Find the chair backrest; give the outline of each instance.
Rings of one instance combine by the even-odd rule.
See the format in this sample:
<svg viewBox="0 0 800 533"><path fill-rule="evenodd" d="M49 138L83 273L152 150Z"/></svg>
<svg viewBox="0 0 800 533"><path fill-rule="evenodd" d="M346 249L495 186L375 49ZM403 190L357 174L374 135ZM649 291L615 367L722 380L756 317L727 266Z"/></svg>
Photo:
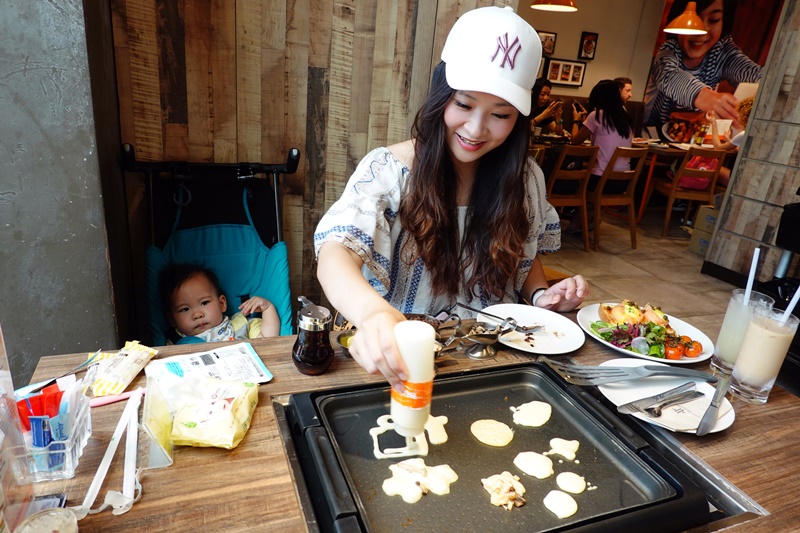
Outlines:
<svg viewBox="0 0 800 533"><path fill-rule="evenodd" d="M559 201L580 198L585 198L586 189L597 154L598 146L587 146L563 145L553 170L547 180L547 192L548 200L553 205L566 205ZM554 187L559 180L578 182L578 188L576 193L568 194L561 194L554 191Z"/></svg>
<svg viewBox="0 0 800 533"><path fill-rule="evenodd" d="M607 197L628 198L633 198L636 184L643 168L648 151L648 148L617 147L613 153L599 182L594 191L597 195L602 194ZM606 185L608 181L615 182L627 182L627 186L623 192L615 193L609 193L604 191ZM622 171L614 170L618 159L628 159L628 169Z"/></svg>
<svg viewBox="0 0 800 533"><path fill-rule="evenodd" d="M672 185L677 192L676 197L708 195L712 197L715 191L716 183L727 153L726 151L691 147L684 157L678 170L674 175Z"/></svg>

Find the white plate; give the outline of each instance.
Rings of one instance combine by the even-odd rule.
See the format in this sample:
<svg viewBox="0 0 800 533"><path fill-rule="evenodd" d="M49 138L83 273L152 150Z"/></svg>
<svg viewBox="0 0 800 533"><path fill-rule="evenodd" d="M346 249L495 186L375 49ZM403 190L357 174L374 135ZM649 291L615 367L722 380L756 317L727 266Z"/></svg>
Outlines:
<svg viewBox="0 0 800 533"><path fill-rule="evenodd" d="M675 148L687 151L693 147L697 147L705 149L715 149L713 144L706 143L699 145L700 146L687 143L674 143L671 145Z"/></svg>
<svg viewBox="0 0 800 533"><path fill-rule="evenodd" d="M649 396L661 393L685 383L687 378L662 376L657 377L606 384L597 386L598 390L610 401L617 406ZM732 425L735 419L735 412L726 397L721 405L721 410L730 409L718 419L711 432L717 432L726 429ZM645 362L640 360L619 358L606 361L599 366L618 367L629 367L655 364L657 365L661 363L651 361ZM697 381L697 390L703 392L710 403L716 388L708 383ZM631 415L647 422L668 429L672 429L659 423L657 419L652 418L640 413L631 413ZM696 433L695 429L686 433Z"/></svg>
<svg viewBox="0 0 800 533"><path fill-rule="evenodd" d="M611 348L623 354L653 362L660 362L670 364L692 364L710 359L714 351L714 346L710 338L697 328L667 313L670 324L678 335L686 335L702 344L703 350L699 356L694 358L684 357L679 360L670 360L657 358L627 350L613 345L595 334L590 327L593 322L600 320L598 312L600 304L593 304L580 309L577 315L577 320L580 327L593 338Z"/></svg>
<svg viewBox="0 0 800 533"><path fill-rule="evenodd" d="M501 317L510 317L515 319L520 326L526 326L540 324L544 326L543 330L533 333L534 345L525 340L525 335L516 331L510 332L498 338L500 342L509 347L536 354L561 354L571 352L581 347L585 341L585 336L582 330L572 321L561 314L540 308L519 304L499 304L485 308L486 312ZM478 320L493 323L497 321L479 313Z"/></svg>
<svg viewBox="0 0 800 533"><path fill-rule="evenodd" d="M675 139L671 136L668 133L670 122L665 122L667 123L662 124L662 132L665 138L670 141L675 142Z"/></svg>

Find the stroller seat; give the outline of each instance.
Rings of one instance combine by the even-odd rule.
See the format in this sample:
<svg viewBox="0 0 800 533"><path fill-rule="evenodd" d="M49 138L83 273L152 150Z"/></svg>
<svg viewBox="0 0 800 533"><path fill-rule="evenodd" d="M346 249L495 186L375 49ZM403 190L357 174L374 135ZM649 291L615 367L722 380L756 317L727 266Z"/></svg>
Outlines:
<svg viewBox="0 0 800 533"><path fill-rule="evenodd" d="M128 167L149 172L153 242L145 250L148 323L154 346L166 344L170 327L163 309L159 287L160 274L168 264L189 263L211 269L217 276L228 303L227 316L238 313L238 306L253 295L268 299L274 306L280 319L280 335L293 335L293 316L289 274L288 250L281 236L277 172L292 173L296 169L299 152L293 149L286 166L255 165L273 172L274 202L257 202L267 195L255 195L253 189L269 188L269 184L263 179L253 181L253 169L249 169L243 180L240 166L216 164L192 164L193 172L187 166L178 171L175 164L129 163ZM163 226L171 208L176 206L174 220L168 232L158 232L159 217ZM236 170L234 183L221 177L232 168ZM252 205L261 217L255 224L251 213ZM197 226L199 219L210 219L213 223ZM157 180L158 175L165 172L168 180ZM196 337L186 337L184 342L196 341ZM233 223L222 223L223 219L233 220ZM240 200L234 200L240 191Z"/></svg>

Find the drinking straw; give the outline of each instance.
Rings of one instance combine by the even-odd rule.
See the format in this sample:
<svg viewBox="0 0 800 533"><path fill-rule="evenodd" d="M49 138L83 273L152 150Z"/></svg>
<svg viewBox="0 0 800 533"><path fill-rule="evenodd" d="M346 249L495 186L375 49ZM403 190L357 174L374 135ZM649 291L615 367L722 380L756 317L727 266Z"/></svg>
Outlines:
<svg viewBox="0 0 800 533"><path fill-rule="evenodd" d="M795 292L791 300L786 309L779 319L780 322L785 323L788 319L800 299L800 287Z"/></svg>
<svg viewBox="0 0 800 533"><path fill-rule="evenodd" d="M759 257L760 253L760 247L756 247L754 251L749 274L748 279L743 297L743 303L745 306L749 305L750 297L757 267Z"/></svg>

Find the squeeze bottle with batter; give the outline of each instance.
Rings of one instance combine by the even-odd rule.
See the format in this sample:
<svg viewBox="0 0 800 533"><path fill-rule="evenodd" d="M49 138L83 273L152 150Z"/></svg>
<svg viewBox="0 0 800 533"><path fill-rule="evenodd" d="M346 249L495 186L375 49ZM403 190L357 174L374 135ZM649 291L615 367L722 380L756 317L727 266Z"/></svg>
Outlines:
<svg viewBox="0 0 800 533"><path fill-rule="evenodd" d="M403 382L403 392L399 393L393 387L391 391L391 406L390 413L397 433L406 437L413 437L422 433L430 412L434 373L434 353L435 331L432 326L423 322L408 320L395 325L394 330L395 340L408 371L407 380Z"/></svg>

